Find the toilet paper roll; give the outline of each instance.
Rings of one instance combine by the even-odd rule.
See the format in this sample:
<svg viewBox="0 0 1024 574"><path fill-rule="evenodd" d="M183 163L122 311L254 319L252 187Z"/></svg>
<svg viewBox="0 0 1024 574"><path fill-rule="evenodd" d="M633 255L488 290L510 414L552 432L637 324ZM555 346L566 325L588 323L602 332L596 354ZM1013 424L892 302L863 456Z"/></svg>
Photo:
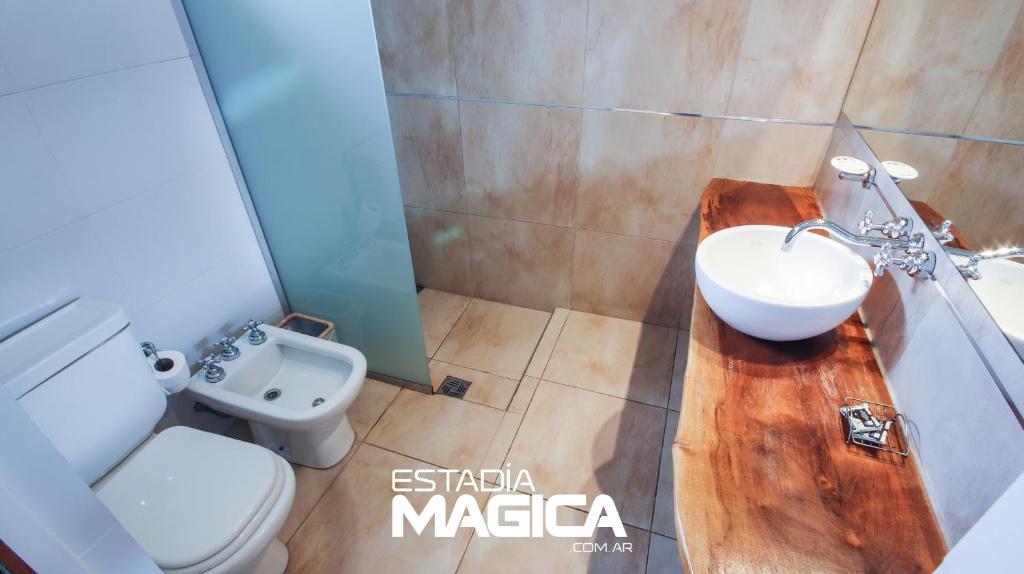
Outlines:
<svg viewBox="0 0 1024 574"><path fill-rule="evenodd" d="M177 351L159 351L155 354L161 359L159 365L153 355L148 357L149 363L154 372L157 380L165 392L170 395L180 392L187 386L190 378L190 371L184 354Z"/></svg>

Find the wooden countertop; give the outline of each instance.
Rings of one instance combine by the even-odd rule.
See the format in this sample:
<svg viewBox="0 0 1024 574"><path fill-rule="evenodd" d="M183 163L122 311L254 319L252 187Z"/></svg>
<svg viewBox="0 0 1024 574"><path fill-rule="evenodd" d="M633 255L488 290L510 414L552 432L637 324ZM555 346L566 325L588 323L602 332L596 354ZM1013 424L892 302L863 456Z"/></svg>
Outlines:
<svg viewBox="0 0 1024 574"><path fill-rule="evenodd" d="M681 553L693 572L932 572L947 552L912 456L906 459L845 444L838 409L845 396L892 403L859 317L854 315L836 330L806 341L779 344L755 339L729 328L711 312L698 291L695 296L681 417L673 447L676 519ZM812 189L714 179L702 197L700 239L719 229L746 224L792 225L821 215Z"/></svg>

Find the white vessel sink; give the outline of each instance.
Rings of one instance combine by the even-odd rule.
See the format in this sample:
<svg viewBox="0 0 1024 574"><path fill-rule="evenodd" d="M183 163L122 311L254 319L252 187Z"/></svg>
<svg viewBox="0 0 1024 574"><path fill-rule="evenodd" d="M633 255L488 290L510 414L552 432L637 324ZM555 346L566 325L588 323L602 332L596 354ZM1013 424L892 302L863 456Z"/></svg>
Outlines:
<svg viewBox="0 0 1024 574"><path fill-rule="evenodd" d="M751 336L774 341L788 341L808 338L827 332L845 321L859 306L868 293L874 275L865 260L840 243L814 233L803 233L797 238L788 252L782 250L783 241L790 228L764 225L750 225L730 228L711 234L701 242L696 251L696 278L703 298L716 315L732 327Z"/></svg>
<svg viewBox="0 0 1024 574"><path fill-rule="evenodd" d="M981 260L977 267L983 279L967 281L1019 354L1024 357L1024 307L1020 302L1020 295L1024 286L1024 264L1006 259Z"/></svg>

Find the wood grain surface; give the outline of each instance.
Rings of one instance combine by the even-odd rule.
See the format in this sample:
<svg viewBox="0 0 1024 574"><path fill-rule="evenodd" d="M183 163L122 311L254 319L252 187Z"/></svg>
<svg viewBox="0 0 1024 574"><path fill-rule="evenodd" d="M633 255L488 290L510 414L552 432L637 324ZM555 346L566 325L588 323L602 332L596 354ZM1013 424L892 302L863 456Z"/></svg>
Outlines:
<svg viewBox="0 0 1024 574"><path fill-rule="evenodd" d="M694 572L932 572L947 552L913 460L845 444L838 409L846 395L891 404L890 397L859 318L855 315L833 331L809 340L786 343L762 341L733 330L712 313L697 291L695 297L681 419L673 447L677 531L685 565ZM713 180L703 195L700 239L719 229L746 224L794 225L802 220L821 216L813 190L727 180Z"/></svg>

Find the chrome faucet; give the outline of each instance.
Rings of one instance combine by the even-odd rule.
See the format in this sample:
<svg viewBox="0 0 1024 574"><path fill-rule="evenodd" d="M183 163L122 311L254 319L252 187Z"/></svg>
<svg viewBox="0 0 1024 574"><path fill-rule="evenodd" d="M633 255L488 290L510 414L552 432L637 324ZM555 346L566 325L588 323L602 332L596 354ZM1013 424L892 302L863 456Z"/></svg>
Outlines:
<svg viewBox="0 0 1024 574"><path fill-rule="evenodd" d="M910 222L905 218L898 218L880 225L874 225L871 221L872 212L868 211L859 226L862 234L856 234L831 221L824 219L813 219L802 222L792 228L785 238L782 249L788 252L798 236L805 231L812 229L822 229L849 244L872 247L879 249L874 258L876 276L882 276L888 266L895 266L907 272L909 276L932 278L936 260L933 253L924 249L924 236L920 233L909 234ZM880 231L886 237L877 237L866 235L871 231ZM902 257L892 255L897 251L903 251Z"/></svg>
<svg viewBox="0 0 1024 574"><path fill-rule="evenodd" d="M202 364L201 369L205 369L205 380L209 383L215 383L224 379L226 375L225 370L216 364L221 362L221 360L217 355L212 353L200 361Z"/></svg>
<svg viewBox="0 0 1024 574"><path fill-rule="evenodd" d="M238 338L226 335L220 339L219 345L221 346L222 350L220 354L220 358L225 361L232 361L238 358L242 354L239 348L233 344Z"/></svg>
<svg viewBox="0 0 1024 574"><path fill-rule="evenodd" d="M953 222L950 220L944 220L939 226L932 230L933 234L940 244L941 246L954 241L956 238L952 231Z"/></svg>
<svg viewBox="0 0 1024 574"><path fill-rule="evenodd" d="M259 325L263 324L263 320L258 320L250 319L243 329L249 333L248 338L249 343L253 345L258 345L262 344L266 341L267 337L266 333L259 328Z"/></svg>
<svg viewBox="0 0 1024 574"><path fill-rule="evenodd" d="M966 264L958 264L957 267L963 277L974 280L978 280L982 279L982 275L979 269L979 264L981 260L1024 257L1024 247L1013 247L977 252L963 249L948 247L944 247L945 251L949 254L967 258L968 260Z"/></svg>

